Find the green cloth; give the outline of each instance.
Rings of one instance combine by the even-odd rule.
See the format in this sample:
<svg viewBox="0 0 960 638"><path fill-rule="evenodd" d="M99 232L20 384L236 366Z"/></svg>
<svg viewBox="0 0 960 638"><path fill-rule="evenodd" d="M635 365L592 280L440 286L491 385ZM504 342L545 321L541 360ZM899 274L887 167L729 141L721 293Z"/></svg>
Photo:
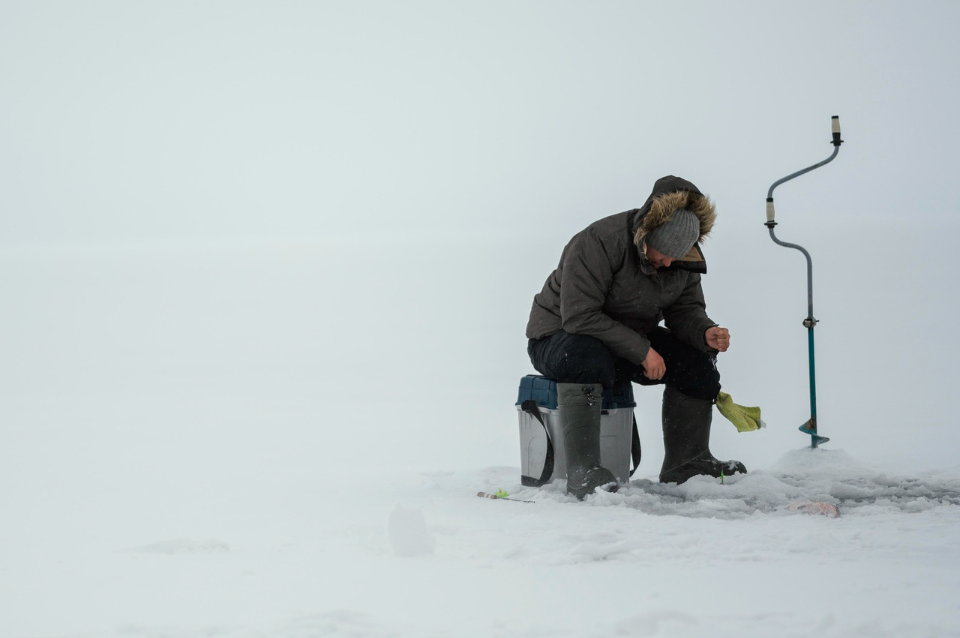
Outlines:
<svg viewBox="0 0 960 638"><path fill-rule="evenodd" d="M767 425L761 420L761 409L758 407L749 407L741 406L733 402L730 395L723 392L719 392L716 401L716 405L721 414L733 424L739 432L745 432L757 430Z"/></svg>

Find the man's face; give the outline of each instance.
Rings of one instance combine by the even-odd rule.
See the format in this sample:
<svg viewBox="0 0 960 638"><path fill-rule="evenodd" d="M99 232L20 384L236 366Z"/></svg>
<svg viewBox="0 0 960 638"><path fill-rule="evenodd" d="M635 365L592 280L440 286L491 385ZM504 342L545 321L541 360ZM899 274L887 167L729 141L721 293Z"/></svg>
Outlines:
<svg viewBox="0 0 960 638"><path fill-rule="evenodd" d="M668 267L675 261L674 258L668 256L661 253L650 246L645 244L645 253L647 258L653 266L659 269Z"/></svg>

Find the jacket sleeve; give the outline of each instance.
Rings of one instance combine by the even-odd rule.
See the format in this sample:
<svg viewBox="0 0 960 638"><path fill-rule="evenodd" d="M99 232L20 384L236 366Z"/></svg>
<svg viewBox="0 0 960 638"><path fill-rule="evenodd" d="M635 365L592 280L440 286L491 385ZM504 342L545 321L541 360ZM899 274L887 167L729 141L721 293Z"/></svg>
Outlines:
<svg viewBox="0 0 960 638"><path fill-rule="evenodd" d="M592 233L585 231L574 238L568 246L563 257L560 282L560 311L563 330L569 333L591 336L602 342L615 356L623 358L640 365L647 355L651 344L643 335L615 320L603 312L606 296L613 282L613 271L608 254L602 242Z"/></svg>
<svg viewBox="0 0 960 638"><path fill-rule="evenodd" d="M708 347L705 340L705 331L710 327L719 325L708 317L705 310L706 306L701 284L701 276L697 273L690 273L689 278L681 294L673 304L663 310L665 325L680 341L688 344L704 352L711 353L717 352Z"/></svg>

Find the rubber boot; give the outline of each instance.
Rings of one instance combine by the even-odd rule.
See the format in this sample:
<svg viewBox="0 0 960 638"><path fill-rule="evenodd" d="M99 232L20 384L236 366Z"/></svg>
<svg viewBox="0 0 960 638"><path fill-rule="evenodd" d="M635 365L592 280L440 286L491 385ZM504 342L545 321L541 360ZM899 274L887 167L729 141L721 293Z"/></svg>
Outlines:
<svg viewBox="0 0 960 638"><path fill-rule="evenodd" d="M688 396L674 388L666 387L663 394L662 421L665 455L659 478L661 483L675 483L680 484L697 475L707 475L718 477L747 472L743 464L738 461L720 461L713 456L709 449L713 402Z"/></svg>
<svg viewBox="0 0 960 638"><path fill-rule="evenodd" d="M602 398L602 384L583 384L557 383L558 410L562 431L567 473L567 492L580 500L600 486L613 483L612 491L616 491L617 483L613 473L600 465L600 437Z"/></svg>

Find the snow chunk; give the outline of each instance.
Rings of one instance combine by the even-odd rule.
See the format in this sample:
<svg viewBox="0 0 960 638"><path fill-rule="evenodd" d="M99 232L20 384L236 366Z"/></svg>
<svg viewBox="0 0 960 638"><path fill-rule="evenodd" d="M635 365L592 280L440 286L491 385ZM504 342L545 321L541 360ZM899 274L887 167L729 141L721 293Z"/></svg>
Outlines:
<svg viewBox="0 0 960 638"><path fill-rule="evenodd" d="M415 556L433 554L435 550L436 541L435 537L427 528L423 512L419 509L409 510L397 503L390 513L387 526L390 543L394 554L398 556Z"/></svg>

